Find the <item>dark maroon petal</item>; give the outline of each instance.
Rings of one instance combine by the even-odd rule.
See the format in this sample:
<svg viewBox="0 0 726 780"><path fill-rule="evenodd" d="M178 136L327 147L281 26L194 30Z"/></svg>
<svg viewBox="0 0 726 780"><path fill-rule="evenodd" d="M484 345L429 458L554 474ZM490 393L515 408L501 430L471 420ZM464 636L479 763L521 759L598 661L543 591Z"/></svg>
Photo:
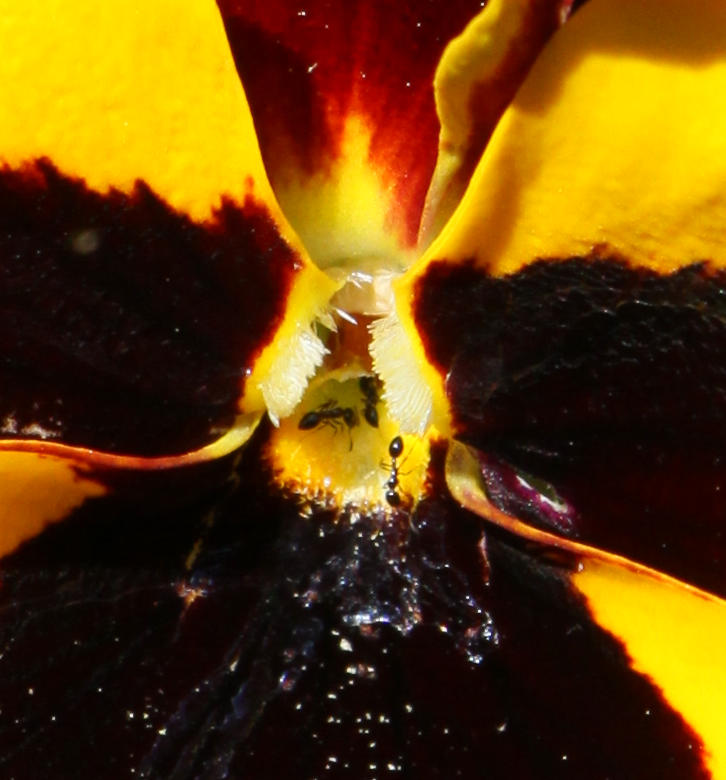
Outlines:
<svg viewBox="0 0 726 780"><path fill-rule="evenodd" d="M105 196L88 190L82 182L62 175L46 160L29 169L0 172L0 377L3 389L0 411L1 437L48 438L70 444L138 455L181 452L196 448L220 436L234 418L248 370L279 324L298 259L278 234L264 207L249 198L241 208L225 202L212 221L200 226L171 208L140 182L131 196L112 191Z"/></svg>
<svg viewBox="0 0 726 780"><path fill-rule="evenodd" d="M724 497L726 470L722 455L726 426L726 326L723 303L726 277L698 264L666 276L631 268L615 260L581 258L560 262L540 262L511 277L495 279L466 266L433 265L418 287L417 316L431 358L448 378L447 387L460 437L486 454L492 497L502 508L550 530L630 558L724 595ZM567 519L537 508L531 479L547 482L566 508ZM529 486L516 487L518 473Z"/></svg>
<svg viewBox="0 0 726 780"><path fill-rule="evenodd" d="M416 777L477 777L485 767L489 778L581 778L585 777L704 778L699 741L645 679L631 671L619 643L591 623L585 609L566 584L566 574L530 552L516 549L497 530L486 536L487 560L482 557L482 522L440 497L424 502L412 518L301 516L293 503L270 496L268 476L257 468L261 453L254 441L243 456L236 493L213 492L188 502L185 508L145 510L117 499L88 506L5 560L0 598L2 662L0 732L0 767L6 776L144 776L168 778L366 776L369 772ZM197 557L188 554L199 538L205 540Z"/></svg>

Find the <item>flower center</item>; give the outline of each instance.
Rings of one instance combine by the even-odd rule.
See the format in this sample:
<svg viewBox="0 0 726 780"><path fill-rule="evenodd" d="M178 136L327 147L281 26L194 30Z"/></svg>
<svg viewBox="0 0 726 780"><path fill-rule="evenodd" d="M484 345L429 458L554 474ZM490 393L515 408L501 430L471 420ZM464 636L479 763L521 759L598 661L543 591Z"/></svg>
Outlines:
<svg viewBox="0 0 726 780"><path fill-rule="evenodd" d="M380 398L380 384L373 375L364 371L360 363L353 361L349 366L333 369L313 380L295 414L283 420L271 437L266 452L278 482L284 487L310 501L368 509L376 506L388 509L410 506L421 496L429 454L428 439L413 435L402 435Z"/></svg>

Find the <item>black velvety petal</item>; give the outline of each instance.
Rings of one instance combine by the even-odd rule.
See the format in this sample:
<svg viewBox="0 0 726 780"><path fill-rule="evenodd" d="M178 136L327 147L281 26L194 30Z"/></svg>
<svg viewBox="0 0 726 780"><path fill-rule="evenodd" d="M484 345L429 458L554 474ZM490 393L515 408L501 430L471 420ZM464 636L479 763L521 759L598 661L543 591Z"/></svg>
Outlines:
<svg viewBox="0 0 726 780"><path fill-rule="evenodd" d="M90 504L4 561L0 594L0 774L9 777L153 777L174 778L367 776L529 778L705 778L699 759L699 741L647 680L631 671L621 645L589 621L585 608L567 586L566 573L499 532L485 533L479 520L457 508L440 490L409 516L310 513L270 491L257 446L265 431L246 451L234 480L173 510L144 510L116 499Z"/></svg>
<svg viewBox="0 0 726 780"><path fill-rule="evenodd" d="M416 317L431 359L445 375L459 436L502 466L550 485L578 519L567 528L554 521L549 529L639 561L721 595L724 591L724 533L726 468L722 449L726 433L726 277L703 263L665 275L631 267L622 260L594 257L534 263L511 277L493 278L473 267L434 263L417 287ZM501 494L500 507L522 515L523 496ZM526 518L548 528L546 516Z"/></svg>
<svg viewBox="0 0 726 780"><path fill-rule="evenodd" d="M104 196L86 188L82 181L63 176L46 160L20 170L0 170L0 437L48 438L72 444L137 455L181 452L199 447L220 435L232 422L248 368L271 337L282 315L297 259L278 235L264 207L250 198L241 207L225 202L211 222L201 225L174 211L140 181L130 196L113 190Z"/></svg>

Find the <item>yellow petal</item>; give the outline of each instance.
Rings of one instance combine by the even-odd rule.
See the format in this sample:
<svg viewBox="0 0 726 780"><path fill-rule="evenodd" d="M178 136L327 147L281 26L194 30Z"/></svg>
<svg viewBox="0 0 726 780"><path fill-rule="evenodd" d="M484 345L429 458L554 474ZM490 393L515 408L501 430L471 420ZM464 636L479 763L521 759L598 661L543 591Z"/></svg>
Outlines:
<svg viewBox="0 0 726 780"><path fill-rule="evenodd" d="M227 45L223 27L214 4L203 0L141 2L137 0L111 0L107 2L46 0L28 5L2 0L0 7L0 39L3 43L3 56L0 62L0 157L12 167L45 155L61 170L84 178L90 187L103 192L111 187L129 191L140 178L173 206L198 219L208 218L223 194L239 200L244 197L247 177L254 179L256 191L267 201L269 192L246 103Z"/></svg>
<svg viewBox="0 0 726 780"><path fill-rule="evenodd" d="M111 0L107 2L46 0L26 6L0 0L0 161L12 169L23 169L40 158L47 158L65 176L82 179L89 188L104 193L111 188L132 194L139 179L174 209L206 224L214 221L222 204L233 204L244 213L235 229L255 233L244 217L245 207L262 210L293 257L293 280L282 280L265 301L250 283L249 298L239 305L244 310L254 306L269 313L269 326L256 333L253 353L239 356L240 374L246 375L242 407L251 413L269 405L274 415L289 414L299 397L325 350L310 333L310 325L337 287L314 267L277 205L264 169L248 105L236 71L216 4L210 0L153 0ZM272 250L266 246L248 262L274 262ZM289 352L304 355L296 362L297 373L289 383Z"/></svg>
<svg viewBox="0 0 726 780"><path fill-rule="evenodd" d="M722 54L726 30L726 5L710 0L638 0L590 0L552 37L494 132L457 211L426 253L395 285L398 327L406 351L422 356L420 382L429 388L433 420L443 431L449 426L444 373L431 367L413 312L417 286L434 262L454 264L469 261L491 275L510 274L541 258L620 257L632 264L665 273L704 259L719 267L726 263L726 113L722 104L726 88L726 60ZM408 419L405 395L393 392L391 400L395 417ZM392 372L383 368L387 386Z"/></svg>
<svg viewBox="0 0 726 780"><path fill-rule="evenodd" d="M590 0L550 41L496 130L457 212L416 273L407 280L408 287L430 259L462 260L471 258L494 274L511 273L538 258L562 258L604 251L621 254L630 262L664 272L705 259L722 266L726 260L723 226L726 215L726 112L723 105L726 77L723 43L726 32L726 5L710 0L638 0Z"/></svg>
<svg viewBox="0 0 726 780"><path fill-rule="evenodd" d="M241 415L228 432L212 443L193 451L174 456L142 457L118 455L54 443L29 440L0 441L0 557L11 553L22 543L39 534L49 526L65 519L89 500L119 492L108 475L136 474L136 488L144 483L145 475L186 469L212 461L219 461L241 447L250 438L261 418L257 415ZM225 479L228 469L220 465L220 479ZM204 491L208 478L199 481L199 492Z"/></svg>
<svg viewBox="0 0 726 780"><path fill-rule="evenodd" d="M104 485L87 473L87 468L67 458L30 451L0 451L0 557L13 551L24 541L38 534L51 524L61 520L90 498L104 495L107 491Z"/></svg>

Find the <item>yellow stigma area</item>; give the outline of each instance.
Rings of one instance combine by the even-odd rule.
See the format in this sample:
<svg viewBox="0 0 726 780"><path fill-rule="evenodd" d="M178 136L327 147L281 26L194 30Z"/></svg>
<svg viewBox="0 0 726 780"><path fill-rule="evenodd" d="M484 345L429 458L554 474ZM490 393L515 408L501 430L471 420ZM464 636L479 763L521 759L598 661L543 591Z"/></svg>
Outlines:
<svg viewBox="0 0 726 780"><path fill-rule="evenodd" d="M423 494L429 454L429 439L413 435L402 435L395 421L388 416L384 403L364 391L361 385L362 377L380 392L374 378L358 366L329 372L313 381L295 414L283 420L273 433L267 447L267 456L278 483L311 501L339 507L351 506L362 509L378 508L392 511L400 499L400 507L411 507ZM402 447L398 456L393 458L390 451L391 443L399 435ZM366 407L375 409L378 423L377 428L366 419Z"/></svg>

